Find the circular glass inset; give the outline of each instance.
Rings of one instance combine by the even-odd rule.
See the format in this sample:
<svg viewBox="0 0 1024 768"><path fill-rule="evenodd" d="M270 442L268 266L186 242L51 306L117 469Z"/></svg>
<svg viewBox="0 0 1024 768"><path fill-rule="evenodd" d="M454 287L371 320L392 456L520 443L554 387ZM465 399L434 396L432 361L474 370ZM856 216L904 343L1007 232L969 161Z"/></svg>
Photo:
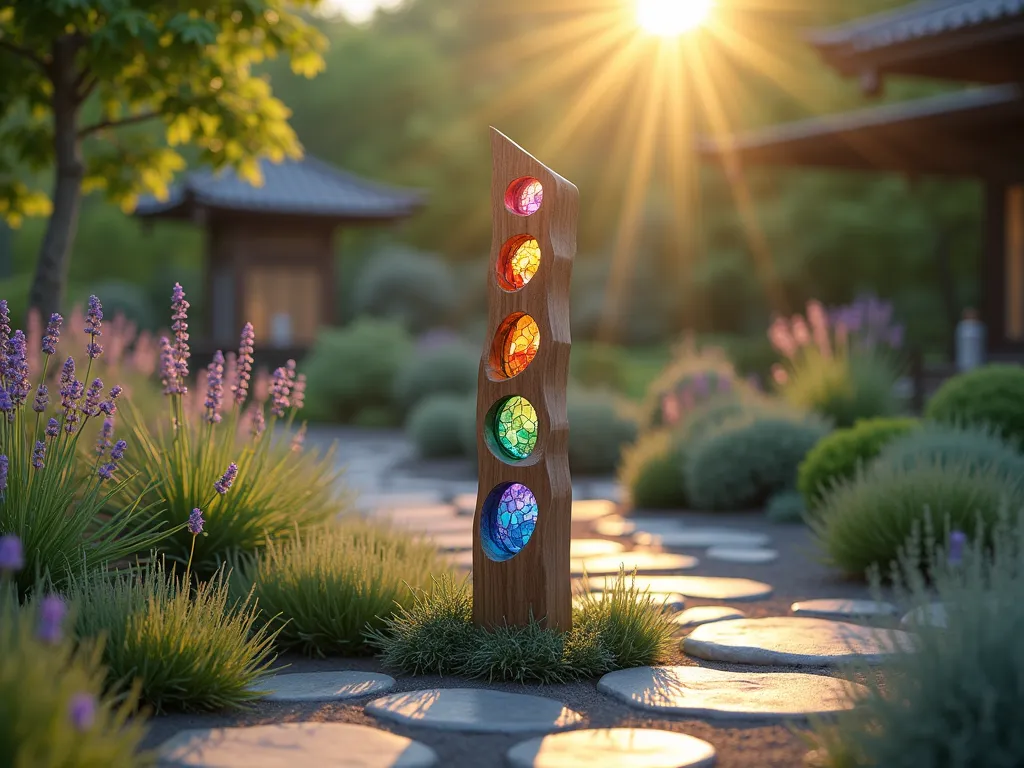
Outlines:
<svg viewBox="0 0 1024 768"><path fill-rule="evenodd" d="M540 332L537 323L530 315L523 313L516 313L507 318L498 329L492 348L492 367L505 378L511 378L523 372L530 364L538 352L540 340Z"/></svg>
<svg viewBox="0 0 1024 768"><path fill-rule="evenodd" d="M512 182L506 190L505 199L506 208L513 214L525 217L536 213L541 207L543 200L543 187L540 181L532 177L522 177Z"/></svg>
<svg viewBox="0 0 1024 768"><path fill-rule="evenodd" d="M505 290L514 291L523 288L534 276L540 267L541 251L538 241L532 235L517 235L506 242L502 248L498 264L498 270L499 282Z"/></svg>
<svg viewBox="0 0 1024 768"><path fill-rule="evenodd" d="M538 513L538 503L532 491L526 486L520 483L503 483L494 488L484 501L481 517L481 540L484 553L493 561L503 561L511 559L525 547L535 530Z"/></svg>
<svg viewBox="0 0 1024 768"><path fill-rule="evenodd" d="M513 460L522 460L528 458L535 448L538 437L538 419L536 409L526 398L516 395L499 402L494 412L492 424L493 436L496 444L507 457Z"/></svg>

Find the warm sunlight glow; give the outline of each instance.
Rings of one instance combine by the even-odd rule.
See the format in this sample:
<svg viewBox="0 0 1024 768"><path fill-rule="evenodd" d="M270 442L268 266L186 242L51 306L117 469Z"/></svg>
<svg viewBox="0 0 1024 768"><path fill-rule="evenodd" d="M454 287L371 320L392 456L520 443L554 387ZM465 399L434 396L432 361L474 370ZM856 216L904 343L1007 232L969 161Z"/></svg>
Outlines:
<svg viewBox="0 0 1024 768"><path fill-rule="evenodd" d="M711 12L714 0L637 0L637 21L642 28L652 34L665 37L677 36L690 31L702 25L706 20Z"/></svg>

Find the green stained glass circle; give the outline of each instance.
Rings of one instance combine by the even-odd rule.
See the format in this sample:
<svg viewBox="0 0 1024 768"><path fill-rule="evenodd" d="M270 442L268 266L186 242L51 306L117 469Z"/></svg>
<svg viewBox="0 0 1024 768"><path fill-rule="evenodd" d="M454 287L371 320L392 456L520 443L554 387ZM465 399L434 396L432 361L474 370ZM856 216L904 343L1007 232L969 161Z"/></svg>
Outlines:
<svg viewBox="0 0 1024 768"><path fill-rule="evenodd" d="M523 396L512 396L505 400L496 410L494 420L494 436L502 451L512 460L521 460L529 457L536 445L538 434L538 418L534 406Z"/></svg>

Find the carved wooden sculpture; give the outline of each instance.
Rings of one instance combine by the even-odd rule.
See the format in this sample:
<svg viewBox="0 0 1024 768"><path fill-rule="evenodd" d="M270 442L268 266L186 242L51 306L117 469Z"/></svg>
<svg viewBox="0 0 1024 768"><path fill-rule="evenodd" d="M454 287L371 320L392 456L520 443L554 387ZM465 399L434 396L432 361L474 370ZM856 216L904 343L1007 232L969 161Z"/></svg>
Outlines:
<svg viewBox="0 0 1024 768"><path fill-rule="evenodd" d="M490 337L481 362L477 401L479 489L474 529L473 579L474 621L484 626L525 625L532 616L553 629L568 630L571 625L570 535L572 490L568 461L568 427L566 399L570 346L569 292L578 217L578 189L492 128L493 179L492 184L493 235L488 287Z"/></svg>

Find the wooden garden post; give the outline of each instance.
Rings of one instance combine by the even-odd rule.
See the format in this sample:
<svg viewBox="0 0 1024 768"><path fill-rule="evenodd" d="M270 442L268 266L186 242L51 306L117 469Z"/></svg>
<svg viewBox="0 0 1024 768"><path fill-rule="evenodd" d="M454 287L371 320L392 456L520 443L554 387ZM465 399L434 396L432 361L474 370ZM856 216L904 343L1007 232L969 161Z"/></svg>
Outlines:
<svg viewBox="0 0 1024 768"><path fill-rule="evenodd" d="M474 525L473 586L475 624L487 626L526 625L532 616L551 628L564 631L571 627L570 535L572 491L568 460L568 425L566 400L570 347L569 290L576 240L579 190L492 128L492 195L493 235L488 278L488 341L481 360L477 404L479 491Z"/></svg>

